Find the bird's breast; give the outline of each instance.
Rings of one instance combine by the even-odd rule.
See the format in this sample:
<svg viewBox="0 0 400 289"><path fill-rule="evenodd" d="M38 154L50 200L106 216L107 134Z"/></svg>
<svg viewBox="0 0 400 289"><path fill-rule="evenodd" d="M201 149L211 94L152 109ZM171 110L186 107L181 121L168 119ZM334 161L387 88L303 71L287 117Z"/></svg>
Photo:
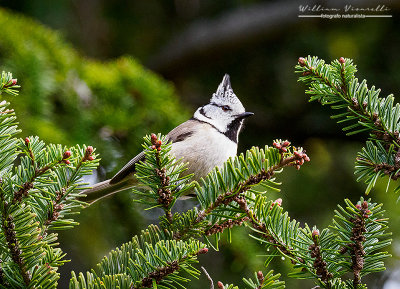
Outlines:
<svg viewBox="0 0 400 289"><path fill-rule="evenodd" d="M171 153L178 159L183 158L182 162L188 162L188 167L187 174L194 173L196 180L206 176L215 166L222 166L225 161L230 157L236 156L237 152L237 144L213 128L205 128L194 133L183 141L173 143L172 146Z"/></svg>

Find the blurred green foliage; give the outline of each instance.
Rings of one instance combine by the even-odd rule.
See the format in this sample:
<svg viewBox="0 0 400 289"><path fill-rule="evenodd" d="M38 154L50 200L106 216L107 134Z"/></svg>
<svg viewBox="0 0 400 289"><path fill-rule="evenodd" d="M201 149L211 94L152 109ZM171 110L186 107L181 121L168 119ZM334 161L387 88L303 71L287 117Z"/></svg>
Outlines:
<svg viewBox="0 0 400 289"><path fill-rule="evenodd" d="M120 168L126 160L135 155L141 148L141 140L144 135L159 131L166 132L189 117L187 111L179 102L173 86L152 72L146 69L132 57L126 56L106 62L102 62L84 58L62 39L60 34L26 17L0 9L0 26L13 29L0 29L0 61L2 70L12 71L21 86L20 97L10 99L11 107L15 110L19 120L19 126L26 135L40 135L41 139L48 143L59 143L67 145L84 143L96 147L102 159L101 164L103 168L99 173L110 177L114 171ZM76 270L80 269L79 264L91 264L99 261L100 257L114 247L127 240L141 227L141 217L135 211L129 198L124 196L109 203L94 206L87 210L80 221L84 223L82 227L66 234L61 234L61 242L67 251L77 248L87 251L87 255L77 255L73 263L65 268L61 278L67 281L70 277L71 266ZM107 226L113 222L119 223L124 222L127 227L118 233ZM122 213L114 218L115 212ZM108 242L112 235L117 237Z"/></svg>
<svg viewBox="0 0 400 289"><path fill-rule="evenodd" d="M79 143L93 143L98 149L103 159L102 165L107 167L121 155L132 155L140 149L139 138L155 130L167 131L188 117L184 108L179 104L173 86L145 68L131 57L121 57L115 60L104 62L87 59L81 56L65 42L59 34L25 17L0 9L0 27L12 27L12 31L5 29L0 30L0 61L3 70L11 71L20 79L19 83L22 87L20 97L10 100L20 119L20 126L26 134L38 134L46 141L68 144Z"/></svg>

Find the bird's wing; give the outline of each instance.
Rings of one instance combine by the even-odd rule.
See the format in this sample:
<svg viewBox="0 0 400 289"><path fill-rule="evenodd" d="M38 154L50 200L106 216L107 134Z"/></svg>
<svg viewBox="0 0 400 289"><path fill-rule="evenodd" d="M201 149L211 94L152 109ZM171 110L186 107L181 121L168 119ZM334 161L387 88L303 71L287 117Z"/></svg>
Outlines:
<svg viewBox="0 0 400 289"><path fill-rule="evenodd" d="M167 134L168 141L177 142L182 141L193 134L193 122L197 122L194 120L188 120L175 128ZM136 163L140 162L145 160L145 155L143 151L137 155L133 158L110 180L110 184L114 184L121 181L130 174L135 172Z"/></svg>
<svg viewBox="0 0 400 289"><path fill-rule="evenodd" d="M176 143L184 140L192 135L193 135L194 131L193 129L195 125L199 125L199 123L195 120L191 119L181 124L172 130L167 134L168 140Z"/></svg>

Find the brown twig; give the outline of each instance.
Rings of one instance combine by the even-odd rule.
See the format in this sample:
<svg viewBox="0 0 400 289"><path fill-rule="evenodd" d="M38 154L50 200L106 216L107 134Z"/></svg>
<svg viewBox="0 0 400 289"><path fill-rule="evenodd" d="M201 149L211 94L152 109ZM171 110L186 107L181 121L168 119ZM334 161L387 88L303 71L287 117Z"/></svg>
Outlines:
<svg viewBox="0 0 400 289"><path fill-rule="evenodd" d="M371 212L368 208L368 202L364 201L361 205L356 205L357 209L361 212L355 218L351 218L350 221L354 225L352 229L352 235L350 239L353 243L348 244L349 250L348 250L352 260L352 268L354 277L353 284L355 288L361 283L361 270L363 269L365 252L364 250L363 243L366 239L364 235L366 231L365 223L365 219L368 218Z"/></svg>
<svg viewBox="0 0 400 289"><path fill-rule="evenodd" d="M16 238L15 225L12 216L8 215L7 217L2 219L2 226L5 237L13 262L17 265L19 269L24 282L26 286L29 286L31 280L31 276L25 265L24 261L22 257L22 252L20 249L18 240ZM4 212L2 216L4 217Z"/></svg>
<svg viewBox="0 0 400 289"><path fill-rule="evenodd" d="M152 272L151 272L144 278L140 282L133 286L132 284L131 289L142 288L152 288L153 282L153 280L155 280L157 284L169 275L180 269L180 262L184 262L187 259L191 258L193 256L188 255L181 257L180 261L175 260L175 261L170 262L166 262L166 266L155 268L157 269ZM208 248L202 248L194 255L204 254L208 252Z"/></svg>
<svg viewBox="0 0 400 289"><path fill-rule="evenodd" d="M321 248L319 244L319 231L315 229L312 233L313 244L309 245L310 255L313 259L314 258L313 266L315 270L316 274L327 287L327 289L331 288L330 283L329 285L328 280L332 278L333 274L329 272L327 268L327 264L323 259Z"/></svg>
<svg viewBox="0 0 400 289"><path fill-rule="evenodd" d="M171 225L173 221L172 211L171 213L170 205L174 199L171 191L168 187L170 183L170 177L166 175L166 168L161 168L161 161L160 154L162 142L163 141L159 140L155 134L151 134L151 138L152 148L155 152L156 163L159 168L156 168L155 172L159 178L161 186L157 192L159 197L157 201L163 208L165 212L166 218Z"/></svg>
<svg viewBox="0 0 400 289"><path fill-rule="evenodd" d="M214 284L212 279L205 268L202 266L201 267L201 268L206 276L210 283L210 289L214 289Z"/></svg>
<svg viewBox="0 0 400 289"><path fill-rule="evenodd" d="M57 165L61 163L70 164L69 158L72 152L68 151L64 152L63 156L61 160L57 160L49 164L48 164L41 168L37 168L37 164L32 150L30 146L30 142L29 138L25 138L25 142L31 162L31 164L34 169L34 173L29 181L25 182L19 190L14 193L13 203L18 203L22 202L23 198L28 196L30 190L34 188L34 183L35 179L41 176L47 172L52 169Z"/></svg>
<svg viewBox="0 0 400 289"><path fill-rule="evenodd" d="M248 221L248 217L247 216L234 220L230 219L220 224L216 224L206 230L205 229L204 235L209 236L209 235L213 235L217 233L222 233L225 229L232 228L235 226L240 226L246 221Z"/></svg>
<svg viewBox="0 0 400 289"><path fill-rule="evenodd" d="M241 210L245 212L248 217L250 223L253 228L260 232L262 232L262 236L265 240L276 248L278 248L282 253L291 258L291 262L294 264L297 262L304 263L304 259L297 257L293 254L291 252L293 249L286 244L285 244L278 238L272 233L268 231L267 226L255 217L252 211L248 208L246 199L241 196L237 196L235 201L239 206Z"/></svg>

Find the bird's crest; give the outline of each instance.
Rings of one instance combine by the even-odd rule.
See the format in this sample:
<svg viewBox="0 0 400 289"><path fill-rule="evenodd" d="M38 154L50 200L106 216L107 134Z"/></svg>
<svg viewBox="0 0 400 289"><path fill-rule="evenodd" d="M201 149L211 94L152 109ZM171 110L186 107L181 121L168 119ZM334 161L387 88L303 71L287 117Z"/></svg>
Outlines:
<svg viewBox="0 0 400 289"><path fill-rule="evenodd" d="M234 104L241 101L239 101L239 100L233 91L231 86L229 74L225 74L222 81L219 85L217 90L213 95L210 101L211 102L220 103L222 102L226 102Z"/></svg>

